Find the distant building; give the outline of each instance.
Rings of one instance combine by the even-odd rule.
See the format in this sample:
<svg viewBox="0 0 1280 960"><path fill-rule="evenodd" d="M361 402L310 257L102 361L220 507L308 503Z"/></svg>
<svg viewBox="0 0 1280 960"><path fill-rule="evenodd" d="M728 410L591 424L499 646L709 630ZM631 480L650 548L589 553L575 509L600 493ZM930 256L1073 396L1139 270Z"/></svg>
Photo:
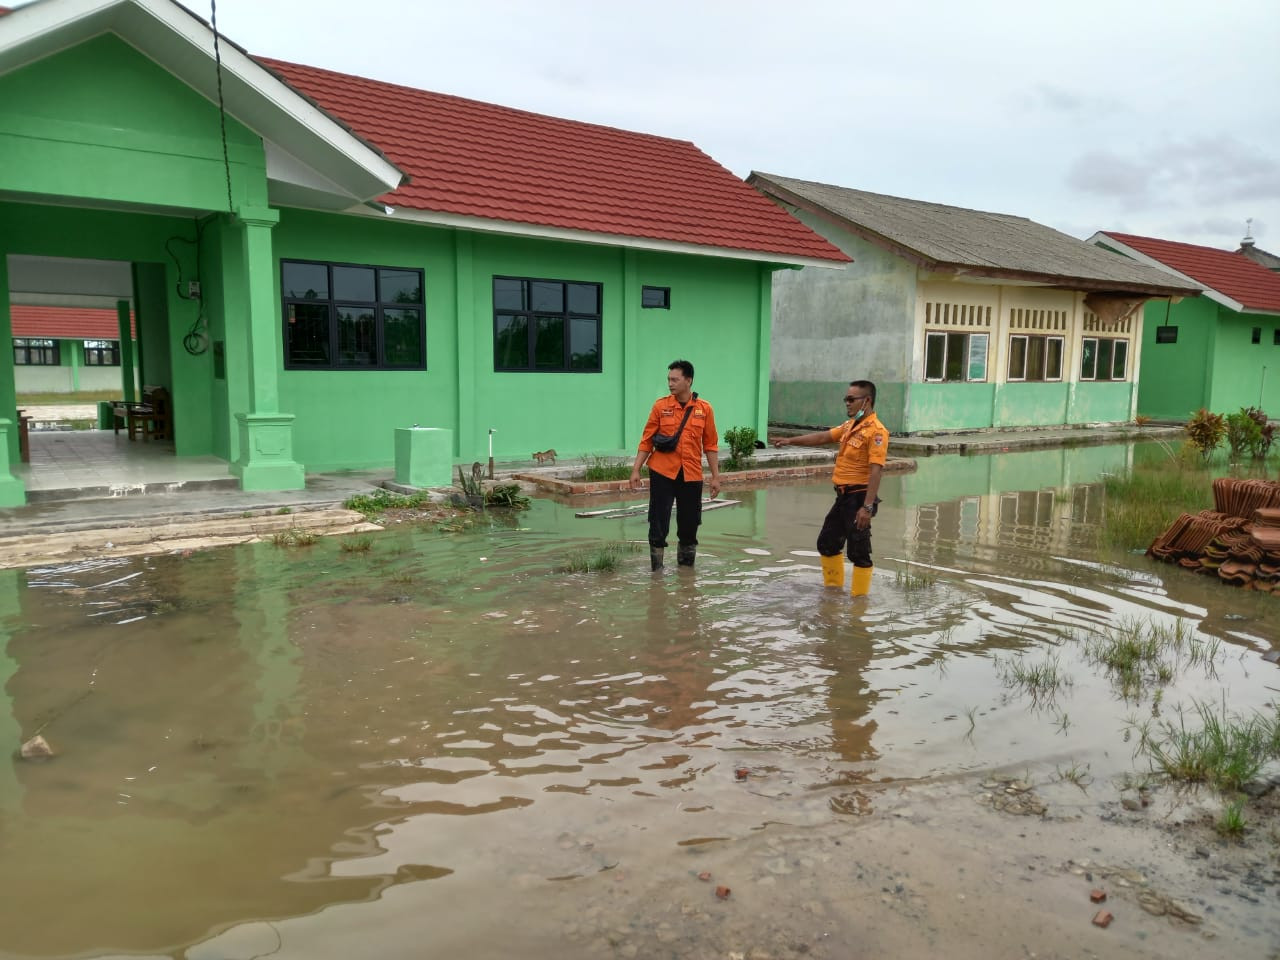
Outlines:
<svg viewBox="0 0 1280 960"><path fill-rule="evenodd" d="M1141 304L1150 299L1190 296L1199 292L1199 284L1137 263L1021 217L965 209L754 172L747 181L842 249L854 261L837 270L791 272L774 279L770 412L774 421L819 426L844 419L839 399L849 379L862 376L878 383L877 412L892 431L908 433L1130 421L1136 411L1138 348L1141 341Z"/></svg>
<svg viewBox="0 0 1280 960"><path fill-rule="evenodd" d="M1103 230L1089 240L1166 273L1173 280L1195 283L1205 289L1202 296L1177 303L1154 303L1147 305L1143 334L1138 412L1159 420L1185 420L1201 407L1220 414L1234 413L1243 407L1257 406L1274 418L1280 416L1280 275L1241 253L1202 246Z"/></svg>

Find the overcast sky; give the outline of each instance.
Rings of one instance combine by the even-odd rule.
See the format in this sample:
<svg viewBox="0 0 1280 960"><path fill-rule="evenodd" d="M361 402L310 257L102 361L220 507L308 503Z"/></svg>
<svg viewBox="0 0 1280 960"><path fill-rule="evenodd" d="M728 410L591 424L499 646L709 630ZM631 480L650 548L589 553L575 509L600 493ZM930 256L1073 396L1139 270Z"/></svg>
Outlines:
<svg viewBox="0 0 1280 960"><path fill-rule="evenodd" d="M916 0L912 2L704 0L536 0L217 0L220 30L250 52L573 119L690 140L740 177L756 170L905 197L1025 216L1083 238L1102 228L1235 249L1248 217L1259 245L1280 254L1280 3L1275 0L1072 0ZM208 0L186 0L190 8L208 19Z"/></svg>

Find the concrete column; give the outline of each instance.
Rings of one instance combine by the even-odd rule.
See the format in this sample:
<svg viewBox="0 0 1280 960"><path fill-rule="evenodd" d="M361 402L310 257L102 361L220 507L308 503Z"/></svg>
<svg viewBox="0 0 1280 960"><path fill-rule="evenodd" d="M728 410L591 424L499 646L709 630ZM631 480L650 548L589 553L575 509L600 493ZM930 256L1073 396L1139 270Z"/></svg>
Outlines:
<svg viewBox="0 0 1280 960"><path fill-rule="evenodd" d="M240 232L244 314L238 317L230 315L225 318L229 328L240 326L247 345L249 411L235 414L238 424L239 454L230 471L239 478L243 490L277 490L302 489L305 485L304 468L292 458L293 414L280 413L278 381L282 339L275 288L275 271L271 231L280 218L278 212L269 208L241 207L233 222Z"/></svg>
<svg viewBox="0 0 1280 960"><path fill-rule="evenodd" d="M22 737L21 725L14 712L14 705L7 689L9 681L18 672L18 665L7 653L10 635L3 625L10 622L16 622L20 609L19 590L20 570L0 570L0 812L16 813L21 807L23 789L17 774L16 764L22 762L16 758Z"/></svg>
<svg viewBox="0 0 1280 960"><path fill-rule="evenodd" d="M16 418L16 399L7 267L7 256L0 246L0 507L20 506L26 503L25 486L22 480L12 474L11 467L21 463Z"/></svg>
<svg viewBox="0 0 1280 960"><path fill-rule="evenodd" d="M759 281L757 325L758 349L757 364L758 376L755 420L758 439L765 441L767 437L770 381L771 377L771 295L773 271L767 264L761 264L758 271Z"/></svg>
<svg viewBox="0 0 1280 960"><path fill-rule="evenodd" d="M622 253L622 342L615 354L622 363L622 394L621 447L633 457L648 410L640 396L642 376L650 372L639 369L640 345L640 310L641 286L638 273L637 252L631 248L623 248Z"/></svg>
<svg viewBox="0 0 1280 960"><path fill-rule="evenodd" d="M134 347L131 334L130 313L130 301L120 299L117 303L117 324L119 337L121 358L121 371L124 399L129 402L136 401L135 382Z"/></svg>
<svg viewBox="0 0 1280 960"><path fill-rule="evenodd" d="M457 379L458 425L457 449L459 457L464 460L481 460L487 457L487 436L483 453L479 446L476 411L476 339L478 330L492 330L492 315L486 324L477 322L476 286L474 280L473 237L466 231L456 229L454 237L455 273L455 315L457 319Z"/></svg>

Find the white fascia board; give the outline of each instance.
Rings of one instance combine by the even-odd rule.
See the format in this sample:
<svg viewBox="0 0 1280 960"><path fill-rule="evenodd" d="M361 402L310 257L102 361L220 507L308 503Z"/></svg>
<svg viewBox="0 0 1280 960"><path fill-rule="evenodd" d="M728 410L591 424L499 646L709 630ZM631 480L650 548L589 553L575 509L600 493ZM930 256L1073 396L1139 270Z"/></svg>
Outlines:
<svg viewBox="0 0 1280 960"><path fill-rule="evenodd" d="M103 33L112 32L213 103L218 103L213 30L194 14L170 0L42 0L17 9L4 18L0 30L0 74L68 48ZM311 165L323 176L341 185L341 194L356 198L371 198L396 189L405 179L404 173L370 146L228 41L217 45L223 69L223 99L228 113L266 139L305 146L305 153L316 158Z"/></svg>
<svg viewBox="0 0 1280 960"><path fill-rule="evenodd" d="M770 263L785 266L843 268L846 263L785 254L745 250L579 230L427 211L398 208L391 204L391 214L380 213L364 205L353 207L343 212L350 215L470 230L480 232L630 248L661 252Z"/></svg>
<svg viewBox="0 0 1280 960"><path fill-rule="evenodd" d="M1103 231L1099 231L1089 238L1088 242L1095 245L1103 243L1123 253L1136 261L1183 280L1194 286L1202 288L1202 295L1211 300L1236 312L1245 312L1244 305L1210 287L1202 281L1180 272L1166 264L1133 248Z"/></svg>

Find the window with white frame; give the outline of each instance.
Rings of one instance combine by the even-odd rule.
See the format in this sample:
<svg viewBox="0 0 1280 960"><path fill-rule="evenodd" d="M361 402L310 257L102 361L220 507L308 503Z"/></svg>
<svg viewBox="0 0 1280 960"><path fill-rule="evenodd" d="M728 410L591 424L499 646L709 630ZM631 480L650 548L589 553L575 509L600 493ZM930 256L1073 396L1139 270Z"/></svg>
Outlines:
<svg viewBox="0 0 1280 960"><path fill-rule="evenodd" d="M1091 338L1087 337L1083 339L1080 377L1081 381L1122 381L1126 379L1127 365L1128 341L1123 339Z"/></svg>
<svg viewBox="0 0 1280 960"><path fill-rule="evenodd" d="M1064 338L1059 336L1012 335L1009 342L1008 381L1031 381L1040 382L1061 380Z"/></svg>
<svg viewBox="0 0 1280 960"><path fill-rule="evenodd" d="M977 382L986 380L989 335L985 333L959 333L936 331L926 331L925 380L929 382Z"/></svg>

